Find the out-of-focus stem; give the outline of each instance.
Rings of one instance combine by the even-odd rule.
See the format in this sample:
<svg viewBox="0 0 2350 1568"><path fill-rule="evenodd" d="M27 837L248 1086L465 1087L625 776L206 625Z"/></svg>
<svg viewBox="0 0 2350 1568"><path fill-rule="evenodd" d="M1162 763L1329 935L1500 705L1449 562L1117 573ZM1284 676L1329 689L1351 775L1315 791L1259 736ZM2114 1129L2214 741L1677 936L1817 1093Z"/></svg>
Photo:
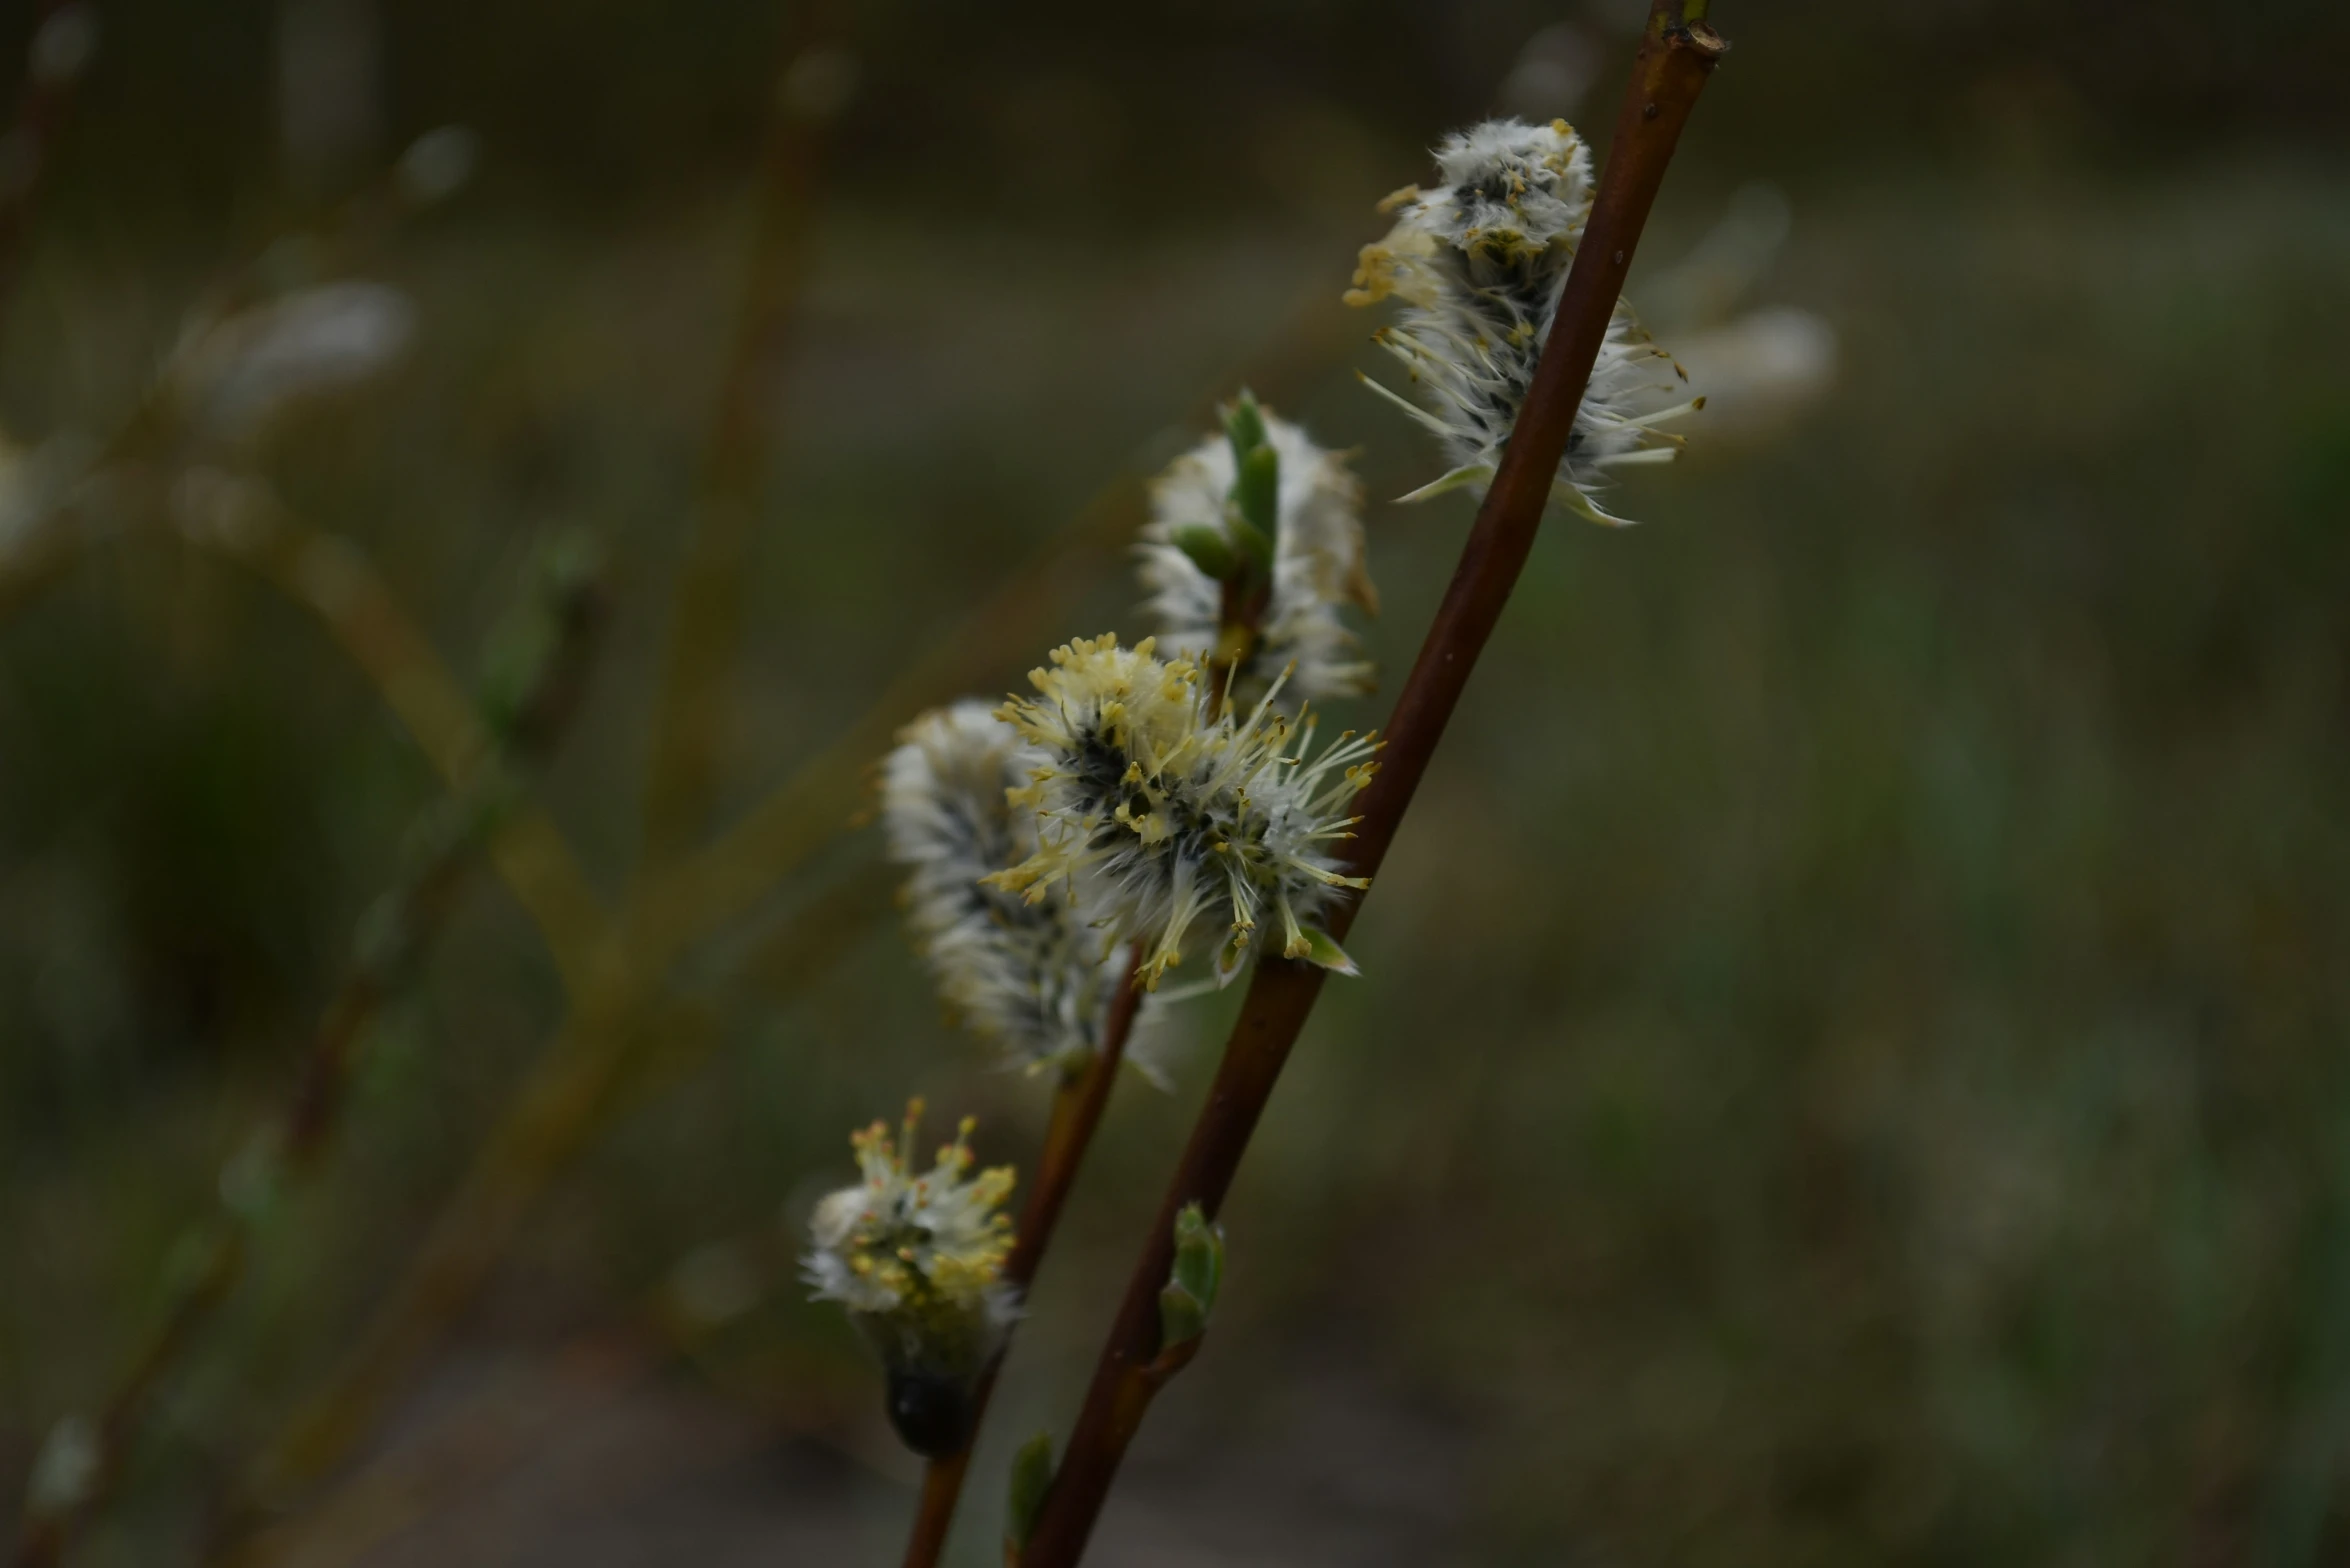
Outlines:
<svg viewBox="0 0 2350 1568"><path fill-rule="evenodd" d="M1140 1004L1139 969L1146 947L1138 942L1123 984L1104 1023L1102 1043L1079 1071L1064 1077L1057 1089L1044 1142L1003 1277L1025 1293L1032 1283L1114 1086ZM934 1568L942 1555L969 1465L1003 1359L1001 1351L982 1376L973 1395L972 1436L956 1454L929 1462L903 1562L905 1568Z"/></svg>
<svg viewBox="0 0 2350 1568"><path fill-rule="evenodd" d="M552 606L557 643L531 673L502 746L471 757L457 791L425 825L426 847L405 878L372 910L355 961L321 1014L284 1108L240 1156L270 1167L255 1176L273 1186L312 1177L333 1142L367 1031L420 953L438 936L485 835L516 797L511 765L535 763L551 749L577 707L588 651L599 622L588 595ZM253 1236L251 1208L225 1193L200 1238L200 1260L190 1278L177 1285L160 1318L119 1378L97 1423L91 1479L66 1506L29 1512L13 1558L14 1568L45 1568L57 1562L80 1525L110 1502L157 1390L201 1342L216 1312L240 1281Z"/></svg>
<svg viewBox="0 0 2350 1568"><path fill-rule="evenodd" d="M182 536L259 573L317 616L368 677L438 771L454 785L464 782L493 745L472 704L364 554L348 540L311 529L292 516L258 485L223 478L201 487L182 486ZM524 805L511 813L492 840L489 857L537 926L573 995L586 987L607 917L602 903L560 832L542 809Z"/></svg>
<svg viewBox="0 0 2350 1568"><path fill-rule="evenodd" d="M1376 873L1532 547L1574 420L1637 243L1687 117L1724 46L1708 27L1688 19L1680 0L1655 0L1596 198L1527 400L1389 726L1381 773L1363 794L1348 869L1359 876ZM1150 1229L1069 1444L1020 1561L1022 1568L1075 1568L1127 1449L1160 1383L1160 1293L1170 1274L1176 1218L1191 1203L1217 1214L1289 1053L1319 994L1326 970L1268 957L1259 962L1208 1098ZM1360 900L1337 910L1331 934L1343 940Z"/></svg>
<svg viewBox="0 0 2350 1568"><path fill-rule="evenodd" d="M107 500L69 499L43 519L37 532L0 561L0 619L68 573L90 553L114 539L153 527L144 516L176 510L184 541L242 564L318 617L372 684L445 782L456 788L491 744L468 697L366 556L349 540L313 529L291 515L259 484L218 474L184 480L173 504L137 494L142 481L117 479ZM539 930L569 988L580 987L608 914L562 833L543 810L526 803L508 815L490 847L489 859ZM117 452L127 454L140 443L136 417L97 467L102 473Z"/></svg>
<svg viewBox="0 0 2350 1568"><path fill-rule="evenodd" d="M728 678L738 653L760 487L765 475L766 395L782 357L791 302L803 278L812 195L827 117L798 102L787 87L793 67L806 58L822 33L821 6L794 6L759 177L743 304L716 398L698 507L676 587L664 681L655 718L646 790L644 854L655 865L674 858L702 831L714 791L729 700Z"/></svg>

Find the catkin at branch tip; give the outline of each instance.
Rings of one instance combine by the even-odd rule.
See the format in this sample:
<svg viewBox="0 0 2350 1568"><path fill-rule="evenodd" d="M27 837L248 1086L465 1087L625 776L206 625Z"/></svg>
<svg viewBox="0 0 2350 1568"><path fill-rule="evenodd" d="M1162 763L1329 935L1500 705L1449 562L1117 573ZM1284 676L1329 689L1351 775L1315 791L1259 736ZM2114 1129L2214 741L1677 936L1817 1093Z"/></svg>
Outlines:
<svg viewBox="0 0 2350 1568"><path fill-rule="evenodd" d="M1404 500L1490 483L1523 404L1590 212L1593 190L1589 150L1565 120L1543 125L1496 119L1450 136L1436 152L1440 183L1433 188L1405 187L1381 204L1397 216L1388 236L1363 248L1347 303L1362 307L1393 297L1403 303L1399 323L1376 334L1376 341L1408 368L1417 403L1366 377L1367 383L1434 433L1454 467ZM1622 525L1596 498L1612 469L1672 460L1682 440L1657 427L1703 406L1686 396L1680 366L1651 341L1626 302L1618 299L1553 485L1553 498L1594 522Z"/></svg>

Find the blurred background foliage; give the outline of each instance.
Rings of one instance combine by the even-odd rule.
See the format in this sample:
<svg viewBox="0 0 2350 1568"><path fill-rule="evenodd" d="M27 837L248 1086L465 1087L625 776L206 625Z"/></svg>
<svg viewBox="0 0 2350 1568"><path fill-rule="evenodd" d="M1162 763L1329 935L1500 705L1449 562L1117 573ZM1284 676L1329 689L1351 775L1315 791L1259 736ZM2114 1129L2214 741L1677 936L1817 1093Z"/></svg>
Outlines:
<svg viewBox="0 0 2350 1568"><path fill-rule="evenodd" d="M1625 486L1634 532L1551 525L1354 939L1366 977L1330 990L1233 1197L1231 1273L1209 1350L1160 1407L1096 1549L1103 1564L2324 1563L2350 1556L2350 299L2349 26L2336 8L1791 2L1719 14L1736 48L1700 111L1633 277L1662 340L1735 380L1762 305L1802 346L1694 427L1688 461ZM783 354L755 388L761 463L743 658L727 679L715 824L735 818L860 718L898 672L1108 488L1125 497L1245 377L1394 496L1433 474L1434 453L1353 382L1373 322L1336 304L1373 211L1445 129L1498 108L1608 126L1638 4L856 5L481 0L110 0L0 319L0 427L18 450L120 422L209 278L308 229L434 125L472 126L482 166L463 193L332 268L396 287L416 308L408 351L368 386L292 410L245 453L299 517L362 546L452 664L469 669L546 536L584 529L605 551L614 608L590 693L542 791L600 889L631 877L671 599L745 281L761 145L787 55L801 112L827 116ZM248 1129L277 1106L362 917L442 786L368 683L306 616L249 575L161 538L122 539L0 623L0 1477L13 1496L58 1417L92 1407L154 1313L174 1246ZM910 1493L853 1336L789 1278L806 1202L847 1170L846 1132L912 1093L982 1114L982 1155L1025 1160L1044 1102L952 1031L881 906L875 835L845 832L677 972L717 1048L628 1086L358 1463L272 1540L283 1562L892 1562ZM564 1015L563 988L521 909L485 875L373 1031L349 1127L318 1183L274 1216L219 1334L172 1386L83 1562L185 1562L221 1490L368 1322ZM1004 1459L1032 1429L1067 1420L1226 1012L1205 1003L1171 1096L1127 1082L1042 1282L974 1486L958 1561L989 1562ZM1446 578L1470 509L1462 499L1370 513L1390 691ZM1033 610L1036 647L970 661L967 689L1000 692L1060 636L1142 627L1114 552ZM0 59L21 60L34 17L0 11Z"/></svg>

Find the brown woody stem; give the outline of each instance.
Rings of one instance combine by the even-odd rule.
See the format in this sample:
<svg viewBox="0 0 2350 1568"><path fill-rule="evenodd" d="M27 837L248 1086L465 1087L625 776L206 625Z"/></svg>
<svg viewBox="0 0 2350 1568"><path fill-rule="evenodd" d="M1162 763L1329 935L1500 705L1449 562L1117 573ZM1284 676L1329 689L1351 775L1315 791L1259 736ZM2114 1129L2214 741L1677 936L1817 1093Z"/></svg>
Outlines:
<svg viewBox="0 0 2350 1568"><path fill-rule="evenodd" d="M1724 45L1680 0L1655 0L1593 207L1528 397L1439 609L1392 716L1380 774L1364 794L1348 870L1363 877L1376 873L1529 553L1639 237L1688 116ZM1191 1202L1216 1215L1282 1069L1327 976L1319 967L1268 957L1259 962L1210 1093L1154 1220L1068 1446L1021 1561L1023 1568L1074 1568L1159 1382L1159 1295L1172 1267L1175 1218ZM1332 935L1343 941L1360 899L1336 912Z"/></svg>
<svg viewBox="0 0 2350 1568"><path fill-rule="evenodd" d="M1032 1283L1113 1088L1140 1004L1139 969L1147 945L1138 942L1124 982L1104 1023L1102 1043L1079 1071L1064 1077L1057 1090L1035 1176L1019 1220L1013 1251L1005 1264L1004 1277L1024 1293ZM973 1394L972 1437L958 1453L929 1463L903 1563L904 1568L935 1568L943 1552L972 1453L1004 1357L1001 1351L982 1376Z"/></svg>

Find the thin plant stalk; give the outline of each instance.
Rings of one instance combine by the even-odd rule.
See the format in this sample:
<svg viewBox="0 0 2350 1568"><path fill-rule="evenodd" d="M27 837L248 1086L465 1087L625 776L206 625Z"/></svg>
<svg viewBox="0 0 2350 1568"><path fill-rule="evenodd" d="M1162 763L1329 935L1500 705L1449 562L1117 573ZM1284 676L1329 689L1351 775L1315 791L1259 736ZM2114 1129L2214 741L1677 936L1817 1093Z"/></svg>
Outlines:
<svg viewBox="0 0 2350 1568"><path fill-rule="evenodd" d="M1523 411L1391 720L1381 773L1364 793L1348 869L1365 877L1377 871L1528 556L1580 403L1637 243L1687 117L1724 47L1693 4L1654 0L1593 208ZM1020 1560L1021 1568L1075 1568L1124 1456L1170 1366L1162 1358L1159 1299L1172 1267L1176 1218L1195 1202L1212 1218L1219 1210L1279 1075L1327 976L1320 967L1267 956L1257 966L1202 1112L1156 1214L1070 1440ZM1343 941L1360 899L1335 911L1331 935Z"/></svg>
<svg viewBox="0 0 2350 1568"><path fill-rule="evenodd" d="M62 1507L29 1510L11 1560L15 1568L52 1568L82 1525L110 1502L140 1438L156 1392L200 1348L219 1308L241 1282L262 1209L281 1188L313 1178L331 1150L370 1029L452 913L465 877L499 820L520 798L514 768L543 761L577 709L589 647L600 621L595 594L570 592L554 607L557 643L531 672L500 746L474 754L456 791L420 827L426 847L405 876L371 909L354 962L321 1014L285 1105L240 1155L259 1193L238 1194L225 1176L217 1208L195 1235L197 1264L173 1289L168 1303L115 1384L95 1425L90 1480Z"/></svg>
<svg viewBox="0 0 2350 1568"><path fill-rule="evenodd" d="M363 552L349 540L308 527L258 484L224 479L193 505L182 496L181 537L252 570L314 614L365 674L437 770L454 786L464 783L492 745L473 704ZM490 845L490 859L541 933L568 988L576 994L585 987L608 914L573 851L543 809L524 802L506 818Z"/></svg>
<svg viewBox="0 0 2350 1568"><path fill-rule="evenodd" d="M321 618L451 787L460 785L485 744L472 704L357 545L303 525L264 486L248 478L199 468L181 472L167 495L156 470L184 462L184 430L169 365L150 380L84 470L84 481L0 556L0 617L4 619L102 545L178 522L183 541L236 559ZM491 861L540 930L570 991L579 991L589 955L609 917L572 850L545 812L526 803L513 813L492 849ZM373 252L418 203L395 172L347 202L318 236L319 266L347 266ZM224 269L190 310L190 323L217 323L266 293L264 258L254 257ZM44 14L62 14L70 5L52 3ZM206 515L190 522L190 500Z"/></svg>
<svg viewBox="0 0 2350 1568"><path fill-rule="evenodd" d="M1078 1071L1064 1076L1057 1088L1044 1141L1002 1278L1025 1294L1031 1286L1116 1082L1140 1003L1139 970L1147 946L1137 942L1133 961L1105 1019L1101 1044ZM969 1464L1008 1346L985 1369L972 1395L971 1436L957 1453L928 1462L903 1564L905 1568L936 1568L945 1546Z"/></svg>
<svg viewBox="0 0 2350 1568"><path fill-rule="evenodd" d="M700 500L676 584L664 678L655 717L646 785L644 841L647 860L664 863L690 848L705 826L718 773L732 671L739 651L760 488L767 472L767 393L784 354L792 302L804 280L813 194L828 117L790 90L793 71L818 55L825 28L817 4L793 7L759 173L743 300L717 393L704 461Z"/></svg>

